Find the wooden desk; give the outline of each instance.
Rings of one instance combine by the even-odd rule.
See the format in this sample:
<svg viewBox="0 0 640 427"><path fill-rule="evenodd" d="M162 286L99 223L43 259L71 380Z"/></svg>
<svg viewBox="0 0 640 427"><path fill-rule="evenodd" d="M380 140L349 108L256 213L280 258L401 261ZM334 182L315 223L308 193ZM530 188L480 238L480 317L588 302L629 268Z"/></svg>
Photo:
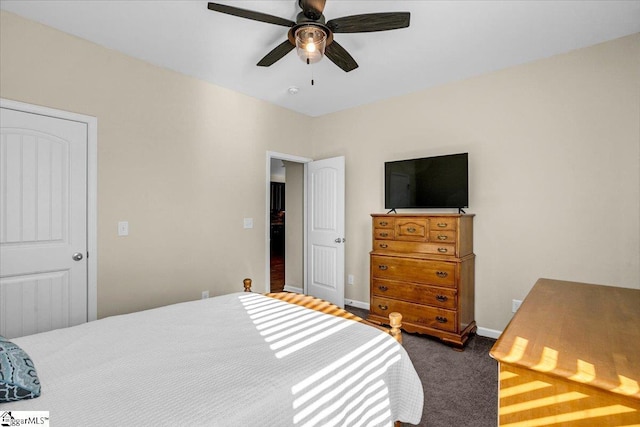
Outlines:
<svg viewBox="0 0 640 427"><path fill-rule="evenodd" d="M539 279L489 354L499 362L499 425L526 426L566 425L571 426L617 426L640 425L640 290L545 279Z"/></svg>

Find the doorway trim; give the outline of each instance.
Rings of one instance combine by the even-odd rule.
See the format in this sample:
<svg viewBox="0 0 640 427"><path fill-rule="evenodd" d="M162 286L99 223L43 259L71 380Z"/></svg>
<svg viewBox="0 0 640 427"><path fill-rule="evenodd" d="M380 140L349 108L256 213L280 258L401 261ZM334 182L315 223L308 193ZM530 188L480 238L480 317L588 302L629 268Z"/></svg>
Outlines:
<svg viewBox="0 0 640 427"><path fill-rule="evenodd" d="M305 157L270 151L267 151L266 156L266 161L265 200L265 279L264 292L270 292L270 226L270 192L271 170L271 159L288 161L305 164L313 161L313 159ZM306 192L303 188L304 205L305 203L304 211L305 223L306 221ZM303 270L306 271L306 254L304 260ZM306 243L306 225L304 228L304 240Z"/></svg>
<svg viewBox="0 0 640 427"><path fill-rule="evenodd" d="M87 321L97 320L97 118L90 116L12 100L0 98L0 107L34 114L83 123L87 125L87 253Z"/></svg>

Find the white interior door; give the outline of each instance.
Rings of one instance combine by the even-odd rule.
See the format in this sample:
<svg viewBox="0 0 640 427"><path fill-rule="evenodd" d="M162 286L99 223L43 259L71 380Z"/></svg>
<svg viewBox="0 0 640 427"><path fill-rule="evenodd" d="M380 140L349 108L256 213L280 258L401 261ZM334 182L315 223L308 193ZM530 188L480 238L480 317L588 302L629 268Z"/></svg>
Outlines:
<svg viewBox="0 0 640 427"><path fill-rule="evenodd" d="M306 169L307 231L307 244L306 293L313 296L329 301L340 307L344 307L345 231L345 160L343 156L310 162L305 165Z"/></svg>
<svg viewBox="0 0 640 427"><path fill-rule="evenodd" d="M88 321L87 303L87 124L80 122L2 108L0 112L1 143L0 152L0 335L11 338L78 324Z"/></svg>

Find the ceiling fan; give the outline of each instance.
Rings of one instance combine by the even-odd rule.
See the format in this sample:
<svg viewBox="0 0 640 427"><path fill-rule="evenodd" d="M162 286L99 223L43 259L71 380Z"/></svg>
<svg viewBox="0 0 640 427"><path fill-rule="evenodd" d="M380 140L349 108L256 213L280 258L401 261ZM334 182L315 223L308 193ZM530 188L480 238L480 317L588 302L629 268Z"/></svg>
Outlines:
<svg viewBox="0 0 640 427"><path fill-rule="evenodd" d="M324 55L346 72L356 69L358 65L351 55L334 39L334 34L341 33L357 33L393 30L408 27L410 22L410 12L392 12L361 14L333 19L326 22L323 13L326 0L298 0L298 4L302 10L298 15L295 22L287 19L263 13L216 3L208 3L208 9L214 11L232 15L239 17L286 27L290 28L287 35L287 39L264 56L256 65L267 67L275 63L296 47L300 59L309 64L318 62Z"/></svg>

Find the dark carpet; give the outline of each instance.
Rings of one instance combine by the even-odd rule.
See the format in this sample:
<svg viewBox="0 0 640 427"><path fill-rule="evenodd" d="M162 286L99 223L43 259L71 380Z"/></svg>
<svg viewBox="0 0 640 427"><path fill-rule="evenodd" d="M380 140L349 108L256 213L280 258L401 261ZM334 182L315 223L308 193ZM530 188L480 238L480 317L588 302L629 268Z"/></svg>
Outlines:
<svg viewBox="0 0 640 427"><path fill-rule="evenodd" d="M466 344L464 351L458 351L436 339L423 335L403 332L403 345L409 355L422 382L425 400L422 419L419 426L438 427L486 427L495 427L497 423L497 397L498 391L497 362L489 356L489 352L495 341L494 339L473 335ZM347 310L363 318L367 317L369 311L348 306Z"/></svg>

